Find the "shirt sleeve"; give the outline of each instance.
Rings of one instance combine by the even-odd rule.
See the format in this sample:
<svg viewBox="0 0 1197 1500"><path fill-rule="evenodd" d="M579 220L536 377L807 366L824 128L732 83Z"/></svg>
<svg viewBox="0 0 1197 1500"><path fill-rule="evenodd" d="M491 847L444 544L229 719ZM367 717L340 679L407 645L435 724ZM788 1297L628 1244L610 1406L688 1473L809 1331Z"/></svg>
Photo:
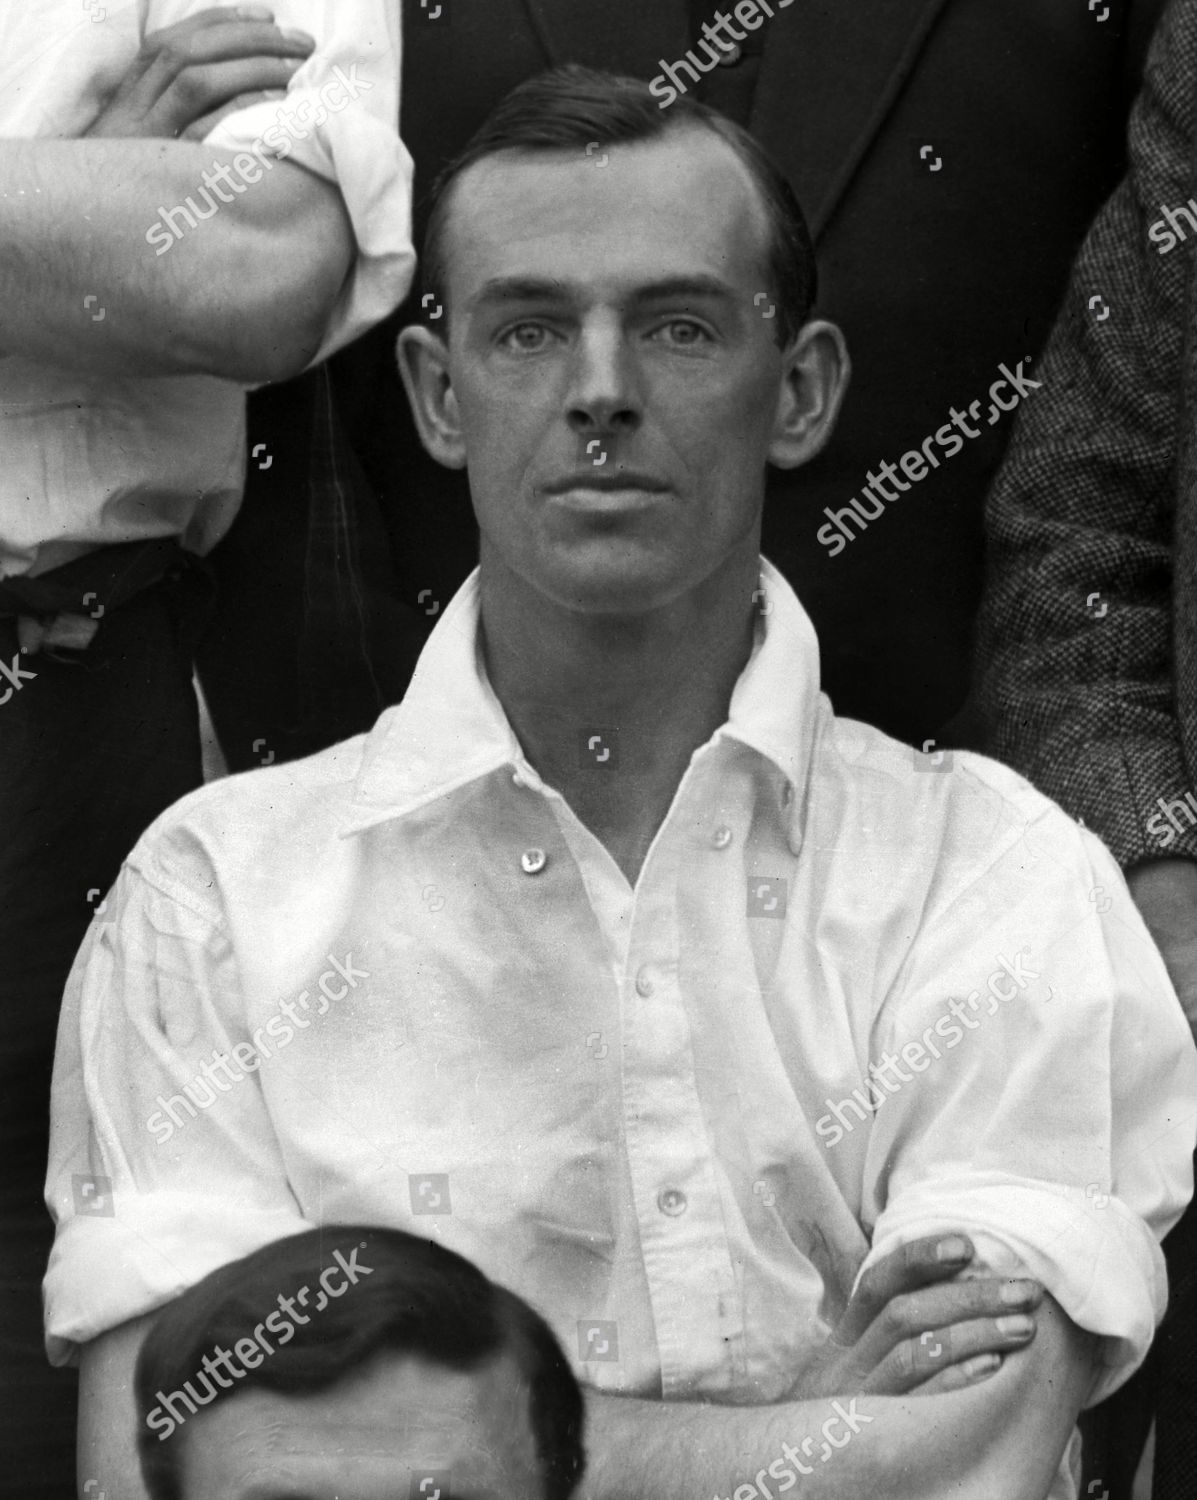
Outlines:
<svg viewBox="0 0 1197 1500"><path fill-rule="evenodd" d="M315 365L386 317L407 295L416 261L411 239L412 161L399 136L401 44L401 6L394 0L274 0L275 21L280 27L304 29L317 39L317 49L293 77L284 100L257 103L227 116L208 135L205 143L252 157L246 172L262 171L261 162L290 160L339 187L357 240L357 261L336 304ZM175 0L160 0L151 7L151 30L178 20L198 7Z"/></svg>
<svg viewBox="0 0 1197 1500"><path fill-rule="evenodd" d="M51 1145L45 1198L58 1228L45 1282L47 1349L54 1364L72 1360L76 1346L171 1299L216 1267L278 1238L308 1228L289 1189L286 1170L255 1074L222 1073L218 1060L236 1044L225 1017L238 1014L241 984L228 941L215 915L183 893L165 889L137 865L135 851L80 951L68 982L60 1021L52 1089Z"/></svg>
<svg viewBox="0 0 1197 1500"><path fill-rule="evenodd" d="M974 1236L982 1263L1005 1274L1020 1270L1040 1280L1077 1325L1103 1337L1101 1368L1088 1399L1098 1401L1127 1379L1145 1354L1166 1303L1166 1273L1159 1243L1190 1199L1197 1098L1197 1053L1170 981L1112 857L1096 838L1046 804L1044 810L982 876L944 893L904 972L878 1010L870 1042L871 1062L886 1075L865 1164L864 1216L874 1220L868 1266L915 1238L956 1230Z"/></svg>

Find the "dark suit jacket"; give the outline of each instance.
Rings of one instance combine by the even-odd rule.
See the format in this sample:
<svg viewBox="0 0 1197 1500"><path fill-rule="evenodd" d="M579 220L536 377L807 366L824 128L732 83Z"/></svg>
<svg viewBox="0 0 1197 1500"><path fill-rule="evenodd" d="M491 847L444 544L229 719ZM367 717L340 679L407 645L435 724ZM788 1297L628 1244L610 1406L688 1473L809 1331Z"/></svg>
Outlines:
<svg viewBox="0 0 1197 1500"><path fill-rule="evenodd" d="M1186 810L1185 794L1197 787L1197 459L1193 415L1197 408L1197 345L1193 326L1197 200L1174 234L1165 213L1197 199L1197 0L1173 0L1157 38L1130 125L1130 169L1085 242L1039 373L1044 388L1026 407L989 506L991 566L979 643L981 696L989 729L988 745L1100 834L1125 866L1166 853L1197 856L1197 795Z"/></svg>
<svg viewBox="0 0 1197 1500"><path fill-rule="evenodd" d="M1011 366L1039 349L1086 226L1120 171L1123 119L1159 0L1109 0L1108 13L1054 0L799 0L764 23L759 66L749 124L791 177L815 232L822 282L819 311L844 326L856 370L837 434L824 454L804 470L771 473L763 548L795 584L820 633L826 686L837 708L916 741L939 736L965 695L980 575L982 497L999 460L1010 419L987 427L834 555L816 533L863 488L867 471L918 447ZM402 130L417 163L417 231L429 182L509 87L552 62L575 60L652 77L691 46L687 0L452 0L446 23L408 0ZM394 327L418 315L418 285L402 314L333 361L336 401L381 507L361 504L361 557L376 605L373 673L381 696L401 693L416 645L410 628L376 628L403 600L417 621L447 600L475 559L475 533L464 476L437 468L419 449L393 367ZM262 636L253 614L272 596L262 567L292 527L305 461L283 389L253 399L250 438L284 450L267 474L251 468L246 508L216 563L236 576L203 671L217 719L237 695L235 648ZM234 738L270 734L260 711ZM330 723L327 738L365 725ZM273 542L261 523L272 507Z"/></svg>

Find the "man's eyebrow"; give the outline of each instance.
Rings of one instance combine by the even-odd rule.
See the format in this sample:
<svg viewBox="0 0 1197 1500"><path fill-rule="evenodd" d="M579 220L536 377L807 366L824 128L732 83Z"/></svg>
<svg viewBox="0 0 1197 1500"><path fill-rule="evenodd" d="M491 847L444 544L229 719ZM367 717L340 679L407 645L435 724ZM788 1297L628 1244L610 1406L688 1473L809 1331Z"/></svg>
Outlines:
<svg viewBox="0 0 1197 1500"><path fill-rule="evenodd" d="M499 277L488 280L470 300L473 306L484 302L504 302L550 300L561 300L569 295L570 289L565 281L553 278L517 277Z"/></svg>
<svg viewBox="0 0 1197 1500"><path fill-rule="evenodd" d="M717 277L706 275L695 275L666 278L637 287L633 294L633 301L649 301L679 299L706 299L715 298L727 301L733 300L736 294L731 286Z"/></svg>
<svg viewBox="0 0 1197 1500"><path fill-rule="evenodd" d="M306 1489L296 1488L285 1482L281 1487L268 1480L255 1481L248 1490L240 1493L239 1500L316 1500Z"/></svg>
<svg viewBox="0 0 1197 1500"><path fill-rule="evenodd" d="M567 300L578 288L561 279L529 277L498 277L485 282L470 302L475 306L485 303L555 301ZM628 301L636 303L675 299L707 299L734 300L735 293L731 286L717 277L706 275L668 277L638 285L631 290Z"/></svg>

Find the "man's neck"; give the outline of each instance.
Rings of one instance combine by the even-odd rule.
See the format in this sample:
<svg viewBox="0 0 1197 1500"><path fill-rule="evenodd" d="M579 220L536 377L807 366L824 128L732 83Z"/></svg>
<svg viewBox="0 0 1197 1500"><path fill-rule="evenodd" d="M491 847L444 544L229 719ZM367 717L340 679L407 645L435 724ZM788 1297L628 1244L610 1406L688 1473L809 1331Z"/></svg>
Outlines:
<svg viewBox="0 0 1197 1500"><path fill-rule="evenodd" d="M489 678L527 757L545 782L558 789L633 884L693 754L726 721L732 690L751 653L759 560L755 548L731 559L692 593L660 610L630 617L586 614L554 606L484 558L481 579L482 639Z"/></svg>

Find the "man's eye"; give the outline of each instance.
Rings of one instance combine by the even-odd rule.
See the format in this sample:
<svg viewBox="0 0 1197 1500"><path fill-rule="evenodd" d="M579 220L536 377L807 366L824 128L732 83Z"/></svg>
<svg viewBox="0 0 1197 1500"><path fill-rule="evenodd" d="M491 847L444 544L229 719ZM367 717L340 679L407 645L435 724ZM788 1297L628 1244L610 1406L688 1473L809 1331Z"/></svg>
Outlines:
<svg viewBox="0 0 1197 1500"><path fill-rule="evenodd" d="M702 325L690 319L673 319L660 325L654 332L653 336L661 338L664 342L680 347L693 347L710 340L710 335Z"/></svg>
<svg viewBox="0 0 1197 1500"><path fill-rule="evenodd" d="M517 352L537 352L545 346L549 338L549 332L542 324L529 322L515 325L509 329L500 337L499 342L502 347Z"/></svg>

